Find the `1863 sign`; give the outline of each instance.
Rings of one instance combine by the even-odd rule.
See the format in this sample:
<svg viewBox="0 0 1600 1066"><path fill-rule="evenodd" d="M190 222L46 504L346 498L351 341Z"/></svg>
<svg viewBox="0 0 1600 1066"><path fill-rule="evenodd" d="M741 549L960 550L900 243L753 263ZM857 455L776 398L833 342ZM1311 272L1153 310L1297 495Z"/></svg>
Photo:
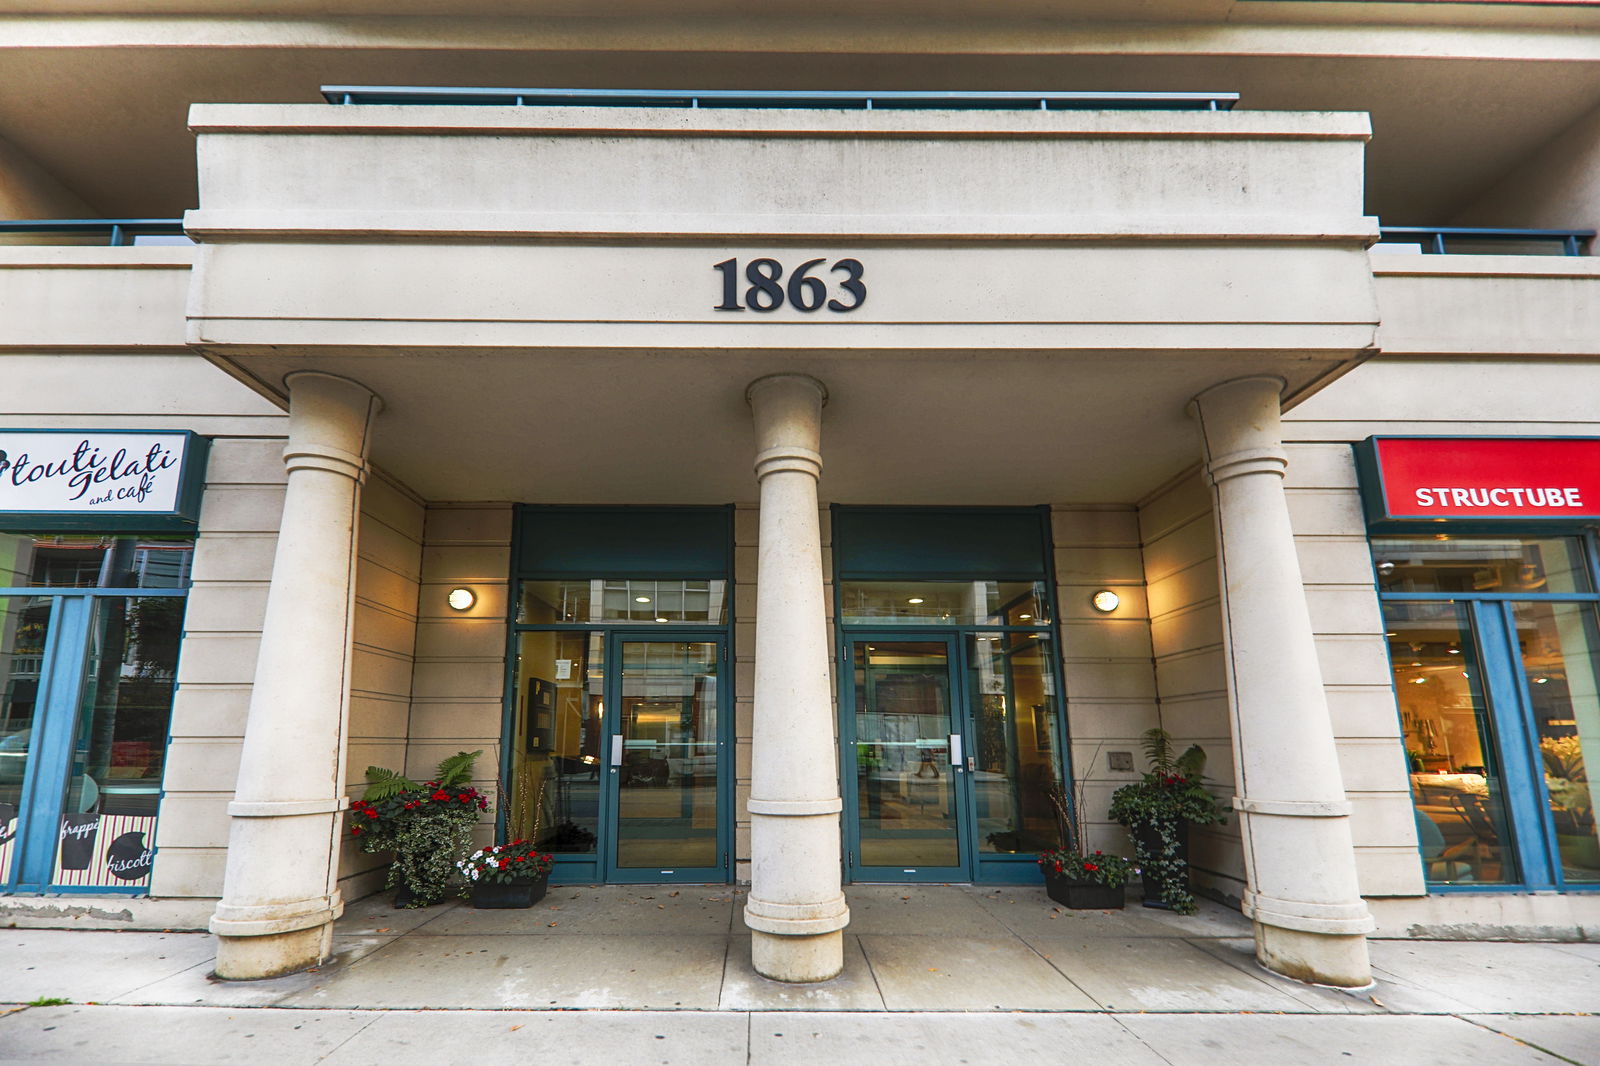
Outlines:
<svg viewBox="0 0 1600 1066"><path fill-rule="evenodd" d="M161 432L0 430L0 528L19 528L19 523L35 528L165 528L174 523L192 525L197 513L207 441L187 432Z"/></svg>

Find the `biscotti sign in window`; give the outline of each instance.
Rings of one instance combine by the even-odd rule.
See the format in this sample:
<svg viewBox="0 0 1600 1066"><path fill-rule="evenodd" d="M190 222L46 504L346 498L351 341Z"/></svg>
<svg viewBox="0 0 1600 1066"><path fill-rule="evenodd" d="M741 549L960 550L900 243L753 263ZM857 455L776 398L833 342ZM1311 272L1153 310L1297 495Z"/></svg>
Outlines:
<svg viewBox="0 0 1600 1066"><path fill-rule="evenodd" d="M1449 438L1373 437L1355 446L1369 524L1460 519L1479 521L1487 519L1590 521L1600 516L1600 438Z"/></svg>
<svg viewBox="0 0 1600 1066"><path fill-rule="evenodd" d="M0 430L0 528L117 529L159 529L194 525L198 515L208 441L189 432Z"/></svg>

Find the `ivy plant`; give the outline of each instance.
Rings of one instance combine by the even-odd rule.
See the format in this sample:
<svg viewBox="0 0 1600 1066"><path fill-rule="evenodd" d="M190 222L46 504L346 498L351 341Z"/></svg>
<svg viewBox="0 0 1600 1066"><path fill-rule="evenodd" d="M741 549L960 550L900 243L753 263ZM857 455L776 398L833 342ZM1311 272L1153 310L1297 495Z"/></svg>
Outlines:
<svg viewBox="0 0 1600 1066"><path fill-rule="evenodd" d="M1112 795L1110 818L1132 831L1136 849L1136 861L1145 880L1159 886L1161 901L1178 914L1193 914L1197 904L1188 886L1188 863L1183 853L1184 825L1223 823L1226 811L1204 786L1205 751L1196 744L1175 757L1171 735L1156 727L1143 733L1143 745L1149 768L1140 781L1123 786Z"/></svg>

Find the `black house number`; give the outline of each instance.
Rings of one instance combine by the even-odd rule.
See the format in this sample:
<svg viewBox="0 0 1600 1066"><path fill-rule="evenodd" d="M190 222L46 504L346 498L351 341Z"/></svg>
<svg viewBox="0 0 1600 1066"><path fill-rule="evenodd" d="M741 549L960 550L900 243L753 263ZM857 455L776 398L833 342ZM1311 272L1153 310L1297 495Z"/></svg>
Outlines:
<svg viewBox="0 0 1600 1066"><path fill-rule="evenodd" d="M830 296L829 282L811 273L827 261L821 257L805 261L784 282L785 268L773 258L759 258L749 262L743 272L743 279L748 283L744 290L744 305L739 302L740 269L738 258L730 258L714 265L713 269L722 274L722 301L713 310L773 312L788 303L801 312L815 312L823 308L838 313L854 311L864 304L867 294L861 261L853 258L839 259L827 268L828 273L843 276L831 279L837 292L849 298L847 303Z"/></svg>

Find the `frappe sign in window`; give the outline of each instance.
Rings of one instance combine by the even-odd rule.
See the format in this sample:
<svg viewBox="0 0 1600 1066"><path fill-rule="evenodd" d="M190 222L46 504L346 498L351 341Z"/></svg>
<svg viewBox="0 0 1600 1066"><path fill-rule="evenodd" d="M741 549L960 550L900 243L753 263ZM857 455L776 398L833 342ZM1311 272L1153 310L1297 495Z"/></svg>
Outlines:
<svg viewBox="0 0 1600 1066"><path fill-rule="evenodd" d="M194 524L198 509L207 441L188 432L0 430L0 528L17 528L22 515L31 527L51 526L64 529L123 528L159 529Z"/></svg>

